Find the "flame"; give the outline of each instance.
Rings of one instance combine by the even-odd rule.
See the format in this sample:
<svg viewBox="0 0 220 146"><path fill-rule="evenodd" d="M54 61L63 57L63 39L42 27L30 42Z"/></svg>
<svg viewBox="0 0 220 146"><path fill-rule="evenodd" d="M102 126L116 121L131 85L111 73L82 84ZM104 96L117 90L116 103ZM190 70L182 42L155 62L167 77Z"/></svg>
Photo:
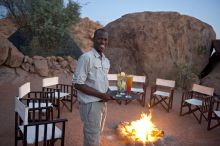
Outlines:
<svg viewBox="0 0 220 146"><path fill-rule="evenodd" d="M145 143L149 142L153 142L157 140L164 135L163 131L158 130L154 124L152 123L151 118L151 113L148 115L143 113L142 112L141 117L139 120L133 121L129 123L130 122L125 122L124 121L123 126L120 127L120 132L121 130L122 135L129 137L134 141L139 141L145 144Z"/></svg>

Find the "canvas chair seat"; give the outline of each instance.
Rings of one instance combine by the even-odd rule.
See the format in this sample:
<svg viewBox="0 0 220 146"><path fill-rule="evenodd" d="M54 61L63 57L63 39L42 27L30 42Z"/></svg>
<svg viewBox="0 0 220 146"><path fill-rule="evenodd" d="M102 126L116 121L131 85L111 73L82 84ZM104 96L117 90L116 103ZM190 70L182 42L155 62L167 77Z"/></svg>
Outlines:
<svg viewBox="0 0 220 146"><path fill-rule="evenodd" d="M151 108L159 104L160 104L168 113L171 108L172 110L173 98L173 94L175 85L175 81L173 80L169 80L157 78L156 81L156 83L153 87L152 85L150 96L150 108Z"/></svg>
<svg viewBox="0 0 220 146"><path fill-rule="evenodd" d="M44 140L44 131L46 126L47 126L47 133L46 140L51 140L52 136L52 124L48 124L45 126L46 125L39 125L38 136L38 142L40 142ZM36 126L28 126L27 129L27 143L30 144L34 144L35 142L36 134L35 136L36 130ZM55 127L55 128L54 132L55 130L54 138L57 139L57 138L61 138L62 134L62 131L57 127ZM19 128L23 134L24 132L24 125L20 125L22 126L19 126Z"/></svg>
<svg viewBox="0 0 220 146"><path fill-rule="evenodd" d="M142 88L131 88L131 91L138 93L144 93L144 89Z"/></svg>
<svg viewBox="0 0 220 146"><path fill-rule="evenodd" d="M214 112L220 119L220 111L214 111Z"/></svg>
<svg viewBox="0 0 220 146"><path fill-rule="evenodd" d="M184 101L188 103L189 103L189 104L198 106L202 106L202 100L197 99L193 98L192 99L188 99Z"/></svg>
<svg viewBox="0 0 220 146"><path fill-rule="evenodd" d="M169 97L170 94L167 92L161 91L157 91L152 94L162 96L166 97Z"/></svg>
<svg viewBox="0 0 220 146"><path fill-rule="evenodd" d="M109 86L109 90L113 91L117 91L117 86Z"/></svg>

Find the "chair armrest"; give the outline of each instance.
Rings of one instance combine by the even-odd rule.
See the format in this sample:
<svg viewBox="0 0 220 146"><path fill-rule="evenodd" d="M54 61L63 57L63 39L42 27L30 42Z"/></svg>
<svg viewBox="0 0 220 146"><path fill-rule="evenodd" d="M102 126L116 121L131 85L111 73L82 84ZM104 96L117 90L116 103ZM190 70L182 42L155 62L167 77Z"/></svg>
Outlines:
<svg viewBox="0 0 220 146"><path fill-rule="evenodd" d="M63 122L64 123L68 121L67 119L53 119L55 120L42 121L36 122L32 122L27 125L27 126L31 126L42 125L47 124L58 123Z"/></svg>
<svg viewBox="0 0 220 146"><path fill-rule="evenodd" d="M61 92L72 93L70 94L76 97L77 95L77 89L73 86L75 85L61 84L57 84L56 88L57 87L58 90L59 88Z"/></svg>

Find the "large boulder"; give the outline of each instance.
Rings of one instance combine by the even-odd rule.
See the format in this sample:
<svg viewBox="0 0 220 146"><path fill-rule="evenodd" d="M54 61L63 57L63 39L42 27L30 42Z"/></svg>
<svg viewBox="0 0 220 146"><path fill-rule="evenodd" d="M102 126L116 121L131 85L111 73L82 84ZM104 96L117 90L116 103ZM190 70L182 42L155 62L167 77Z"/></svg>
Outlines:
<svg viewBox="0 0 220 146"><path fill-rule="evenodd" d="M0 48L0 65L4 64L4 63L6 60L8 56L9 49L11 45L9 41L8 40L4 38L0 38L0 45L1 43Z"/></svg>
<svg viewBox="0 0 220 146"><path fill-rule="evenodd" d="M34 56L33 58L33 62L35 69L36 73L37 73L41 76L45 77L49 75L49 70L47 61L44 57L40 56Z"/></svg>
<svg viewBox="0 0 220 146"><path fill-rule="evenodd" d="M23 63L24 55L13 45L10 41L6 40L5 43L7 43L7 46L5 48L7 47L8 49L8 56L6 61L5 64L11 67L18 67Z"/></svg>
<svg viewBox="0 0 220 146"><path fill-rule="evenodd" d="M219 75L220 71L220 62L218 62L215 67L210 74L209 74L201 80L201 84L206 86L214 88L214 92L219 95L220 95L220 73Z"/></svg>
<svg viewBox="0 0 220 146"><path fill-rule="evenodd" d="M130 74L147 75L150 82L155 81L156 78L164 78L178 80L178 83L184 85L186 81L196 80L198 75L204 67L204 65L208 62L210 46L211 46L211 40L215 39L216 35L213 29L210 25L190 16L182 15L176 12L141 12L139 13L127 14L105 26L105 27L109 33L109 47L104 51L110 60L111 64L110 72L115 73L122 71Z"/></svg>

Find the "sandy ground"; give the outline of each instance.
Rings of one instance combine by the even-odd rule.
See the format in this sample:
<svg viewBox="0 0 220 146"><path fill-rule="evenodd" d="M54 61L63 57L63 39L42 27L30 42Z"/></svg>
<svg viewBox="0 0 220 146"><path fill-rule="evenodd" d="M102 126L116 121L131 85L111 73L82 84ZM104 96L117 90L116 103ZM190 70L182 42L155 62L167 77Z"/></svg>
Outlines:
<svg viewBox="0 0 220 146"><path fill-rule="evenodd" d="M181 95L181 91L175 91L173 105L173 109L168 113L159 105L152 109L152 120L155 125L160 129L165 131L165 139L159 144L165 146L220 146L220 127L209 131L206 130L207 122L203 120L202 124L198 124L195 118L191 114L180 118L179 114ZM139 120L141 113L148 111L147 107L143 108L136 100L127 105L120 105L113 101L108 103L108 116L107 116L105 128L102 135L101 144L103 146L125 146L122 141L118 139L116 133L115 129L118 124L122 121L128 121ZM0 100L1 98L0 107L0 146L14 146L14 96L16 96L18 92L18 88L19 84L7 84L7 82L4 86L0 84ZM69 112L64 107L61 111L61 116L68 119L66 130L65 143L66 146L82 146L83 141L82 126L78 110L78 105L74 104L73 112ZM40 77L30 80L32 84L32 91L40 89L41 81ZM148 89L146 98L148 102L150 93L149 89ZM20 82L20 86L25 81L24 80ZM69 78L65 78L65 81L69 81Z"/></svg>

